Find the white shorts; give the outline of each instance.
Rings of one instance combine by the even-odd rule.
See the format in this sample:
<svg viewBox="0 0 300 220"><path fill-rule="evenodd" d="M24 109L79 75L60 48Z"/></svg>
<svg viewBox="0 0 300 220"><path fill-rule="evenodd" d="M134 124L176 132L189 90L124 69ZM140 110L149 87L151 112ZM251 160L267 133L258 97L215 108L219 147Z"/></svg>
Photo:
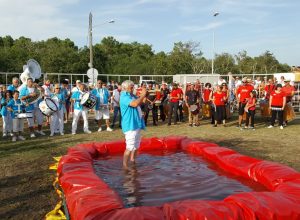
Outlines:
<svg viewBox="0 0 300 220"><path fill-rule="evenodd" d="M133 150L137 150L139 148L141 140L141 131L140 129L136 129L138 130L128 131L123 134L125 134L126 146L126 150L133 151Z"/></svg>
<svg viewBox="0 0 300 220"><path fill-rule="evenodd" d="M107 109L103 109L97 110L95 112L95 119L98 120L103 119L101 118L105 119L109 119L110 117L110 113L108 107Z"/></svg>
<svg viewBox="0 0 300 220"><path fill-rule="evenodd" d="M22 118L23 119L14 118L13 121L13 132L23 132L24 126L24 119Z"/></svg>

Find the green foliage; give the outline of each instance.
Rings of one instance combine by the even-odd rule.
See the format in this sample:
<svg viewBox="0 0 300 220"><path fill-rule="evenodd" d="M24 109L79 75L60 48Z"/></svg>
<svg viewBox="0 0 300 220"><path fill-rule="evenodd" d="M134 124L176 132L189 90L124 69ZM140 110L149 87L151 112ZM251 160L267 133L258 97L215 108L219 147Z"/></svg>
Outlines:
<svg viewBox="0 0 300 220"><path fill-rule="evenodd" d="M171 52L167 53L163 52L154 53L151 45L138 43L139 42L125 43L119 42L112 37L105 37L100 42L93 46L93 66L97 69L100 74L148 75L151 74L161 75L190 74L211 73L211 61L205 58L200 48L200 43L191 41L185 42L176 42ZM90 52L88 47L79 48L69 39L62 40L55 37L44 41L32 42L30 38L22 37L14 40L11 36L0 37L0 71L5 72L22 72L23 66L30 58L36 59L40 63L43 73L55 72L60 73L84 73L88 70L89 56ZM288 72L291 68L286 64L280 64L273 54L269 50L257 57L252 57L248 56L246 51L241 51L237 55L233 55L226 53L216 55L214 61L215 73L225 74L229 72L246 74L261 73Z"/></svg>

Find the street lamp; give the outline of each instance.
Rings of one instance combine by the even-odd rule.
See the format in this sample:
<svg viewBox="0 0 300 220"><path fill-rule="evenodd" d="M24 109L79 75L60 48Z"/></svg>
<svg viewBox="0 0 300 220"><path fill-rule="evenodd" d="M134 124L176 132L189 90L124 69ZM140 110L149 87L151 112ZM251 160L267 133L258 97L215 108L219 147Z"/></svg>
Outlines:
<svg viewBox="0 0 300 220"><path fill-rule="evenodd" d="M213 47L212 62L212 74L214 74L214 64L215 50L215 31L213 28ZM216 17L219 15L219 12L214 12L213 16Z"/></svg>
<svg viewBox="0 0 300 220"><path fill-rule="evenodd" d="M93 27L92 20L92 14L90 11L89 18L89 40L90 56L90 61L88 65L91 68L93 68L93 45L92 32L92 28L94 27L103 25L109 23L113 23L116 21L114 20L113 19L108 21L101 24L95 25Z"/></svg>

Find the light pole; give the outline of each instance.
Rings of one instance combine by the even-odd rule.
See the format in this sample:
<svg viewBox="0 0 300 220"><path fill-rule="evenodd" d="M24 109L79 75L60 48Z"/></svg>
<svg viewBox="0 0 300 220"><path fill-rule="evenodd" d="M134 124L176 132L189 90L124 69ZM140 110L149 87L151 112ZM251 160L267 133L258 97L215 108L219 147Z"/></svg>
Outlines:
<svg viewBox="0 0 300 220"><path fill-rule="evenodd" d="M215 50L215 31L213 27L213 47L212 62L212 74L214 74L214 64ZM219 14L219 12L216 12L212 15L215 17L217 17Z"/></svg>
<svg viewBox="0 0 300 220"><path fill-rule="evenodd" d="M92 14L90 11L89 18L89 41L90 57L90 62L88 64L89 68L92 68L93 70L93 85L94 83L94 77L93 60L93 44L92 31L93 27L94 27L102 25L109 23L113 23L116 21L112 20L108 21L98 25L93 26L92 21Z"/></svg>

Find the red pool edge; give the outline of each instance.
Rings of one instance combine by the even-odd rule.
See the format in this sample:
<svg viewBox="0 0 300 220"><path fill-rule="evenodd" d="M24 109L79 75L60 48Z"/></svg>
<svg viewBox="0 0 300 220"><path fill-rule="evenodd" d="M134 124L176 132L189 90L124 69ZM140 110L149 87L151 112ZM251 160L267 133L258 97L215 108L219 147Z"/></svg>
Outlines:
<svg viewBox="0 0 300 220"><path fill-rule="evenodd" d="M143 207L124 208L122 200L117 193L113 190L101 179L95 174L93 166L93 159L101 155L108 155L125 152L125 140L107 142L79 144L69 149L67 154L60 159L57 171L60 184L65 195L67 205L71 219L81 220L102 219L146 220L176 219L181 220L185 219L230 220L257 220L300 220L300 173L287 166L272 162L253 158L238 153L225 147L221 147L214 143L210 143L179 136L171 136L161 138L143 138L141 143L140 152L144 152L156 150L172 150L181 149L186 152L196 155L202 156L215 163L221 168L227 172L253 180L265 186L270 191L266 192L248 192L231 195L220 201L188 200L166 203L161 206L154 207L141 206Z"/></svg>

